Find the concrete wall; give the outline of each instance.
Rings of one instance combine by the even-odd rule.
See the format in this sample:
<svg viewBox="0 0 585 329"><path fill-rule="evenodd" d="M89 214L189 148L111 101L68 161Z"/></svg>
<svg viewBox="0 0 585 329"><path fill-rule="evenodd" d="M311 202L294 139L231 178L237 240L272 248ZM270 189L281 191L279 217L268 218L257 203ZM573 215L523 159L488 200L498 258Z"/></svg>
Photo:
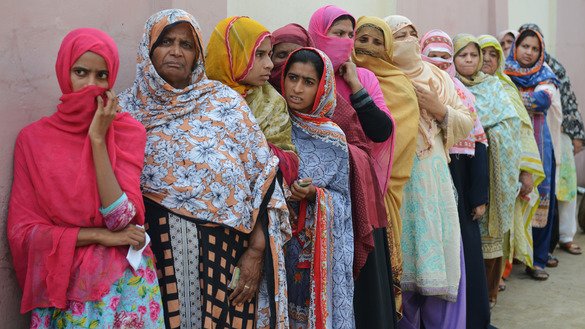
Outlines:
<svg viewBox="0 0 585 329"><path fill-rule="evenodd" d="M13 147L16 136L22 127L42 117L54 112L60 93L54 71L54 64L61 40L70 30L79 27L95 27L109 32L118 44L121 61L119 76L115 89L120 91L131 85L135 74L136 49L143 32L144 23L149 16L162 9L177 7L182 8L194 14L202 26L205 39L218 19L226 15L227 3L220 1L211 2L203 0L161 1L138 1L125 0L96 2L84 0L70 1L27 1L3 0L0 4L0 61L0 111L2 118L0 122L0 301L0 328L27 328L28 317L19 315L20 294L11 265L11 259L6 240L5 223L9 193L11 184Z"/></svg>
<svg viewBox="0 0 585 329"><path fill-rule="evenodd" d="M265 25L268 29L273 30L292 22L300 24L307 27L311 16L316 9L327 4L334 4L345 9L357 18L364 15L382 17L395 11L396 0L363 0L359 1L351 0L309 0L287 1L251 0L228 0L228 15L245 15L253 18Z"/></svg>
<svg viewBox="0 0 585 329"><path fill-rule="evenodd" d="M557 30L556 34L557 42L556 57L563 63L572 82L572 87L575 92L580 105L581 116L585 118L585 64L584 58L585 52L585 39L582 32L585 31L585 21L582 19L585 14L585 0L560 0L557 5ZM585 151L582 152L576 156L578 179L579 186L585 186Z"/></svg>
<svg viewBox="0 0 585 329"><path fill-rule="evenodd" d="M539 23L543 29L551 53L556 52L572 79L574 88L581 103L581 111L585 113L585 74L585 66L582 57L585 52L585 41L581 34L585 27L582 17L585 12L585 0L476 0L472 2L464 0L453 0L436 4L421 0L346 0L340 1L300 0L293 3L267 0L220 0L214 1L196 0L104 1L100 2L81 0L64 2L35 0L26 2L11 0L0 1L0 94L0 112L2 116L0 125L0 328L26 328L27 318L18 314L20 293L15 280L5 236L5 222L11 181L13 144L18 131L26 125L54 111L60 94L54 72L54 62L61 40L69 30L79 27L97 27L109 32L118 43L121 59L121 67L116 88L118 92L129 86L134 79L136 47L143 32L144 21L153 13L164 8L180 7L192 13L202 26L205 43L216 22L229 15L250 15L272 30L291 22L296 22L306 26L311 15L316 8L327 3L333 3L345 8L357 17L364 15L384 16L399 13L412 19L421 32L440 27L452 35L462 31L476 34L495 33L509 27L517 28L521 23L532 21ZM581 185L585 185L585 151L578 158Z"/></svg>

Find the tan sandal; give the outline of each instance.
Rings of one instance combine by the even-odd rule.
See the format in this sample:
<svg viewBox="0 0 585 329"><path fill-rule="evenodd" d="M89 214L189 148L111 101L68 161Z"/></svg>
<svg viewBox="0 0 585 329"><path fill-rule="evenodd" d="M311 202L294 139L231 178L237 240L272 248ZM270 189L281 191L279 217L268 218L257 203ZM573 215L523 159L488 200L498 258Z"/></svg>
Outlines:
<svg viewBox="0 0 585 329"><path fill-rule="evenodd" d="M582 254L582 249L578 245L571 241L572 242L563 243L559 243L559 248L569 253L574 255L578 255Z"/></svg>

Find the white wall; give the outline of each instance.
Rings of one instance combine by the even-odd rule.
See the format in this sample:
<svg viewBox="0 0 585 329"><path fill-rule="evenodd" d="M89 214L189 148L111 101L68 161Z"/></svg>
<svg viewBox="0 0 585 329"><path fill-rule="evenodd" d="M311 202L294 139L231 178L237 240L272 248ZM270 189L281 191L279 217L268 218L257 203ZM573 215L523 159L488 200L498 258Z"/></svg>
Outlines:
<svg viewBox="0 0 585 329"><path fill-rule="evenodd" d="M395 12L396 0L328 0L300 0L296 1L244 0L227 0L227 10L228 16L241 15L249 16L258 21L272 31L281 27L289 23L298 23L307 28L311 16L315 10L324 5L329 4L333 4L345 9L353 15L356 19L363 15L383 17Z"/></svg>

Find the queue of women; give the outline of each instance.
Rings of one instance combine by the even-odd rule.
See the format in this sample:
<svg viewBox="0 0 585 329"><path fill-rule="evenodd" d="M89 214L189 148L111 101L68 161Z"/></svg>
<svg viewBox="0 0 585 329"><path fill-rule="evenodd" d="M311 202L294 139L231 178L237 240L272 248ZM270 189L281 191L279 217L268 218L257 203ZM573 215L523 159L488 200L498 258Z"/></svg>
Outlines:
<svg viewBox="0 0 585 329"><path fill-rule="evenodd" d="M557 265L551 254L557 244L571 253L581 253L572 240L575 233L576 183L573 153L582 149L585 134L564 68L546 52L542 34L533 24L502 33L501 42L492 36L460 34L451 39L444 31L432 30L424 34L404 16L355 18L343 9L330 5L315 10L307 29L292 23L272 32L250 17L229 17L218 22L205 48L199 26L192 14L176 9L164 10L149 18L140 42L134 84L117 96L113 92L120 60L114 40L101 30L86 28L73 30L63 39L55 68L63 95L55 113L24 128L16 140L13 181L7 233L22 294L21 313L32 311L31 328L490 328L490 312L513 263L521 262L532 279L547 280L546 266ZM556 224L560 238L550 238Z"/></svg>

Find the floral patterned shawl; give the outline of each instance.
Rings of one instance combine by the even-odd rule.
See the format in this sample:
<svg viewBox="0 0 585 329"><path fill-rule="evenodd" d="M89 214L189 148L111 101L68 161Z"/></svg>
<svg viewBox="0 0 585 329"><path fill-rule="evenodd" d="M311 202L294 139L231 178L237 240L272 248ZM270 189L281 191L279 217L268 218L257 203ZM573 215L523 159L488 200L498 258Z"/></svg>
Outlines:
<svg viewBox="0 0 585 329"><path fill-rule="evenodd" d="M323 60L325 68L321 77L312 113L308 114L291 111L293 123L293 140L298 149L301 162L299 173L300 177L311 177L317 189L316 201L309 204L305 201L301 202L298 220L295 231L295 238L287 246L287 266L289 270L289 306L292 323L310 328L353 328L353 295L354 285L352 277L353 249L353 231L351 217L351 205L349 183L349 159L348 146L343 132L331 119L336 103L335 81L332 63L323 52L313 48L302 48L316 52ZM302 270L310 267L310 271Z"/></svg>
<svg viewBox="0 0 585 329"><path fill-rule="evenodd" d="M137 71L134 85L119 95L120 107L143 123L147 130L147 139L145 165L142 177L142 187L144 195L176 213L232 228L244 233L250 233L255 225L260 205L276 174L278 161L276 157L270 155L268 144L245 101L237 92L219 82L210 80L205 76L203 57L198 55L191 80L191 84L183 89L175 89L158 75L149 57L152 40L156 40L165 26L178 22L186 22L192 25L195 43L200 47L201 32L198 24L190 14L177 8L156 13L147 21L144 34L138 50ZM266 245L272 250L275 277L274 281L275 295L280 302L276 303L276 320L282 328L287 321L285 266L281 250L290 233L287 208L282 194L274 193L268 205L268 230L270 238ZM269 310L261 291L257 310L258 318L257 327L269 326L264 321Z"/></svg>

